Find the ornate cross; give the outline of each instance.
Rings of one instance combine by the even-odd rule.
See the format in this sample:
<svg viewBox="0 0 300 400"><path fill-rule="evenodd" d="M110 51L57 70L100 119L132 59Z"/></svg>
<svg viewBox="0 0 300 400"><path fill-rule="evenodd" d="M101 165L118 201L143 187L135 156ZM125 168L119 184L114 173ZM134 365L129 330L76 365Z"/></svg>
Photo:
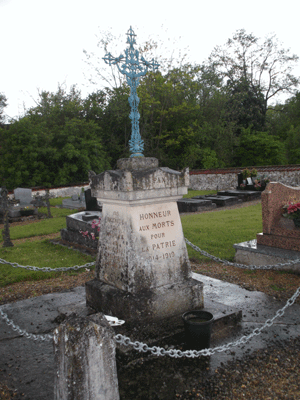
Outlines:
<svg viewBox="0 0 300 400"><path fill-rule="evenodd" d="M140 77L145 75L150 67L154 71L158 69L159 65L153 58L149 63L142 56L139 60L139 51L134 48L134 44L136 44L134 31L133 31L131 26L127 33L127 43L129 44L129 48L125 50L125 57L122 53L117 59L108 52L103 59L108 65L117 65L119 71L126 76L126 80L130 88L129 103L131 107L131 112L129 116L132 122L132 131L131 138L129 142L129 146L131 153L131 157L143 157L144 143L140 136L139 127L139 121L140 115L138 111L139 99L137 95L137 87L139 84Z"/></svg>

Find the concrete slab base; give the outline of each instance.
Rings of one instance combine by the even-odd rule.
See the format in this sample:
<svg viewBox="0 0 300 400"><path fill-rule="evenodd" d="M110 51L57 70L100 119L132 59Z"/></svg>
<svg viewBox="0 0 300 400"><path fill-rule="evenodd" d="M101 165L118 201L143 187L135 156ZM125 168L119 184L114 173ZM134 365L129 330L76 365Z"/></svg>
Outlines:
<svg viewBox="0 0 300 400"><path fill-rule="evenodd" d="M149 323L180 315L189 310L202 309L204 305L203 296L203 284L193 279L188 279L183 282L175 284L162 286L151 290L134 293L127 292L105 283L96 278L86 283L86 300L87 306L105 314L113 315L125 321L130 326L143 323Z"/></svg>
<svg viewBox="0 0 300 400"><path fill-rule="evenodd" d="M293 265L285 266L279 268L286 271L292 271L295 273L300 274L300 252L291 250L287 250L274 247L257 244L257 240L255 239L250 241L240 243L233 246L236 251L235 258L235 262L244 264L249 265L274 265L280 263L286 263L291 260L295 260L299 259L299 263Z"/></svg>

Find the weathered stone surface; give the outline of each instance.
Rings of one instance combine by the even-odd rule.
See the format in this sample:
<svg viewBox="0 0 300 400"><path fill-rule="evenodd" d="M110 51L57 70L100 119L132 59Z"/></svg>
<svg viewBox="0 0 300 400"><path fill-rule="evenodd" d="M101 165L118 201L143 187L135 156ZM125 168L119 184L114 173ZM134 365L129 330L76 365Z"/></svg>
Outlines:
<svg viewBox="0 0 300 400"><path fill-rule="evenodd" d="M266 189L262 194L262 208L263 230L263 234L257 234L257 243L260 245L265 245L289 250L300 251L300 229L294 227L292 221L286 220L282 215L282 208L284 204L286 204L293 199L299 202L300 198L300 187L296 188L289 187L280 183L270 182Z"/></svg>
<svg viewBox="0 0 300 400"><path fill-rule="evenodd" d="M141 326L141 323L148 323L152 321L157 321L174 316L178 316L188 310L204 308L203 289L203 284L193 279L188 279L176 284L171 284L135 293L124 291L103 282L97 279L95 279L86 283L86 297L87 305L97 310L102 310L103 313L113 315L126 321L127 326Z"/></svg>
<svg viewBox="0 0 300 400"><path fill-rule="evenodd" d="M54 400L105 400L109 399L114 400L118 400L119 396L115 354L115 346L114 333L103 315L98 314L88 318L76 317L70 317L55 330L54 335L55 362L57 371L55 375L54 390Z"/></svg>
<svg viewBox="0 0 300 400"><path fill-rule="evenodd" d="M200 172L195 171L191 171L190 176L190 188L196 190L222 190L235 189L237 185L237 175L243 170L237 168L235 172L231 170L215 170L213 174L212 171L206 171L204 170ZM296 187L300 185L300 167L299 166L285 166L265 167L261 169L257 167L258 174L262 175L266 175L271 182L279 182L291 186Z"/></svg>
<svg viewBox="0 0 300 400"><path fill-rule="evenodd" d="M60 232L62 242L61 243L61 244L69 246L79 245L84 246L91 249L95 249L95 251L96 251L98 243L98 239L92 239L91 237L83 236L81 233L65 229L62 229Z"/></svg>
<svg viewBox="0 0 300 400"><path fill-rule="evenodd" d="M145 170L155 168L157 168L159 165L158 159L154 158L146 157L130 157L132 158L120 159L117 161L117 165L118 169L125 170Z"/></svg>
<svg viewBox="0 0 300 400"><path fill-rule="evenodd" d="M98 222L101 217L101 212L97 211L84 211L78 213L72 214L66 217L66 222L67 228L60 231L61 239L71 244L77 244L85 246L93 249L97 249L98 240L97 238L99 235L97 227L93 228L92 225L93 220ZM85 236L80 231L87 233Z"/></svg>
<svg viewBox="0 0 300 400"><path fill-rule="evenodd" d="M300 252L298 251L287 250L271 246L257 244L257 239L253 240L236 244L233 246L236 250L235 257L235 262L236 262L248 265L273 265L281 263L282 264L288 263L291 260L295 260L300 259ZM292 265L287 265L280 267L281 270L290 271L300 274L300 262Z"/></svg>
<svg viewBox="0 0 300 400"><path fill-rule="evenodd" d="M128 205L113 205L104 203L99 242L99 260L101 259L96 268L97 277L102 281L129 292L138 292L182 281L190 276L190 268L189 261L176 202L158 203L151 205L143 205L132 207Z"/></svg>
<svg viewBox="0 0 300 400"><path fill-rule="evenodd" d="M187 188L189 184L189 176L188 169L184 169L181 173L164 167L145 170L124 170L106 171L93 177L91 183L92 195L96 197L102 204L104 200L126 201L155 199L169 197L169 198L181 196L187 193Z"/></svg>
<svg viewBox="0 0 300 400"><path fill-rule="evenodd" d="M91 233L97 233L97 230L91 226L93 220L99 220L100 217L101 219L101 212L97 211L90 211L92 212L82 211L84 212L75 213L67 216L66 219L67 230L72 230L77 232L81 230L85 231L86 230ZM84 218L87 217L87 219Z"/></svg>
<svg viewBox="0 0 300 400"><path fill-rule="evenodd" d="M126 319L135 320L139 317L157 319L178 314L182 308L203 307L202 285L191 281L191 270L177 205L177 200L187 192L188 180L188 170L179 172L164 168L150 168L152 169L107 171L97 176L91 175L91 183L92 193L103 205L98 253L96 264L96 280L86 284L87 304L99 311L111 312L121 319L126 313Z"/></svg>

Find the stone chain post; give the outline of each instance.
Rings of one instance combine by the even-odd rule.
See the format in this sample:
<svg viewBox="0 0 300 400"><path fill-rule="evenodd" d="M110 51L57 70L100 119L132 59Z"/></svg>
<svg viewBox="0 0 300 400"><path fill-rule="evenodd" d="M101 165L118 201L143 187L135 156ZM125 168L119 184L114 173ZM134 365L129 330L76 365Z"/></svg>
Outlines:
<svg viewBox="0 0 300 400"><path fill-rule="evenodd" d="M54 392L54 400L119 400L119 395L116 362L115 351L115 343L114 332L107 321L103 314L98 313L87 318L74 316L72 315L59 326L54 332L54 345L56 369Z"/></svg>

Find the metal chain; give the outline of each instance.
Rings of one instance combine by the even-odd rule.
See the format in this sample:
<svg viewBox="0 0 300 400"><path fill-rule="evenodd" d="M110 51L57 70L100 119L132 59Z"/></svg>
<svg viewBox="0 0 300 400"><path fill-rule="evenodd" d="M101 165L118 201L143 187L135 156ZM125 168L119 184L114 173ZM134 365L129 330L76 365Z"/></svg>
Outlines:
<svg viewBox="0 0 300 400"><path fill-rule="evenodd" d="M278 269L286 266L290 266L295 264L300 263L300 259L292 260L286 263L280 263L272 265L262 265L258 266L254 265L248 265L236 263L221 259L217 257L210 254L191 243L188 239L185 238L186 243L192 247L195 250L204 256L208 257L214 261L233 266L241 268L253 270L254 269L260 269L265 270L274 269Z"/></svg>
<svg viewBox="0 0 300 400"><path fill-rule="evenodd" d="M12 263L7 261L3 259L0 259L0 264L6 264L11 266L15 268L21 268L35 271L50 272L58 272L62 271L64 272L70 270L76 270L84 268L87 268L95 265L95 262L91 262L80 266L76 265L72 267L67 267L55 268L45 267L41 268L27 265L28 266L24 266L17 264L19 263Z"/></svg>
<svg viewBox="0 0 300 400"><path fill-rule="evenodd" d="M15 325L13 321L8 318L7 314L2 311L2 308L0 308L0 314L2 318L7 324L7 325L11 326L11 328L22 336L24 336L29 339L45 341L48 341L53 339L53 334L39 335L32 334L27 332L28 331L23 330L17 325Z"/></svg>
<svg viewBox="0 0 300 400"><path fill-rule="evenodd" d="M286 263L281 263L270 265L263 265L259 266L253 265L249 265L231 262L212 255L193 244L187 239L185 238L186 243L189 245L195 250L204 256L208 257L214 261L233 266L241 268L253 270L254 269L260 269L264 270L275 269L279 269L286 266L290 266L295 264L300 263L300 259L292 260ZM57 268L55 269L48 267L41 268L32 266L23 266L16 263L12 263L0 258L0 264L6 264L11 266L15 268L21 268L35 271L52 272L60 272L60 271L64 272L70 270L77 270L83 268L87 268L95 265L95 262L88 263L80 266L67 267Z"/></svg>
<svg viewBox="0 0 300 400"><path fill-rule="evenodd" d="M115 336L116 342L124 345L131 346L136 350L142 352L146 352L150 351L152 355L163 356L167 355L174 358L185 357L193 358L201 356L209 356L214 354L217 352L222 352L239 345L247 342L255 336L259 336L265 328L273 325L275 319L284 315L285 309L293 304L299 295L300 293L300 286L289 300L288 300L283 308L277 311L273 318L267 320L262 327L254 329L248 336L243 336L235 342L231 342L225 345L213 348L214 349L193 350L183 351L174 349L168 350L156 346L150 347L146 344L138 341L132 342L130 338L119 334ZM203 255L212 259L215 261L247 269L273 269L284 266L296 264L300 261L299 259L285 263L273 265L260 266L239 264L230 262L211 255L205 251L194 245L187 239L185 238L186 243L190 245L195 250L199 252ZM53 335L39 335L31 334L23 330L7 317L0 307L0 315L5 321L15 331L29 339L46 341L53 339ZM52 269L47 267L43 268L28 266L23 266L16 263L13 263L0 259L0 264L8 264L15 268L23 268L31 270L48 272L53 271L59 271L76 270L82 268L86 268L94 265L95 262L88 263L84 265L65 268Z"/></svg>
<svg viewBox="0 0 300 400"><path fill-rule="evenodd" d="M267 327L271 327L277 318L283 316L286 308L294 304L295 301L300 294L300 286L289 300L288 300L283 308L277 311L273 318L267 320L262 327L254 329L248 336L243 336L235 342L231 342L225 345L210 349L210 348L197 351L193 350L183 351L174 349L168 350L156 346L150 347L146 344L138 341L132 342L130 338L120 334L115 336L116 342L127 346L131 346L136 350L142 352L146 352L150 351L153 355L159 356L163 356L167 355L175 358L186 357L193 358L201 356L208 356L225 351L240 344L244 344L254 337L260 335L263 330ZM0 315L5 322L21 335L34 340L40 340L44 341L53 339L53 334L39 335L31 334L20 328L19 326L15 325L13 321L8 318L7 314L4 313L0 306Z"/></svg>
<svg viewBox="0 0 300 400"><path fill-rule="evenodd" d="M255 336L260 335L263 330L267 327L271 327L273 324L275 319L284 315L285 309L293 304L297 298L300 294L300 286L289 300L288 300L283 308L277 311L273 318L266 320L263 326L259 328L255 328L248 336L243 336L239 339L234 342L230 342L225 345L217 347L211 349L209 348L197 351L198 350L191 350L183 351L175 349L167 350L163 348L155 346L151 347L144 343L138 341L132 342L130 338L123 335L119 334L115 336L117 343L127 346L132 346L136 350L140 352L151 352L152 355L161 356L165 356L165 355L176 358L186 357L191 358L195 358L201 356L209 356L214 354L223 352L239 345L244 344L250 340Z"/></svg>

